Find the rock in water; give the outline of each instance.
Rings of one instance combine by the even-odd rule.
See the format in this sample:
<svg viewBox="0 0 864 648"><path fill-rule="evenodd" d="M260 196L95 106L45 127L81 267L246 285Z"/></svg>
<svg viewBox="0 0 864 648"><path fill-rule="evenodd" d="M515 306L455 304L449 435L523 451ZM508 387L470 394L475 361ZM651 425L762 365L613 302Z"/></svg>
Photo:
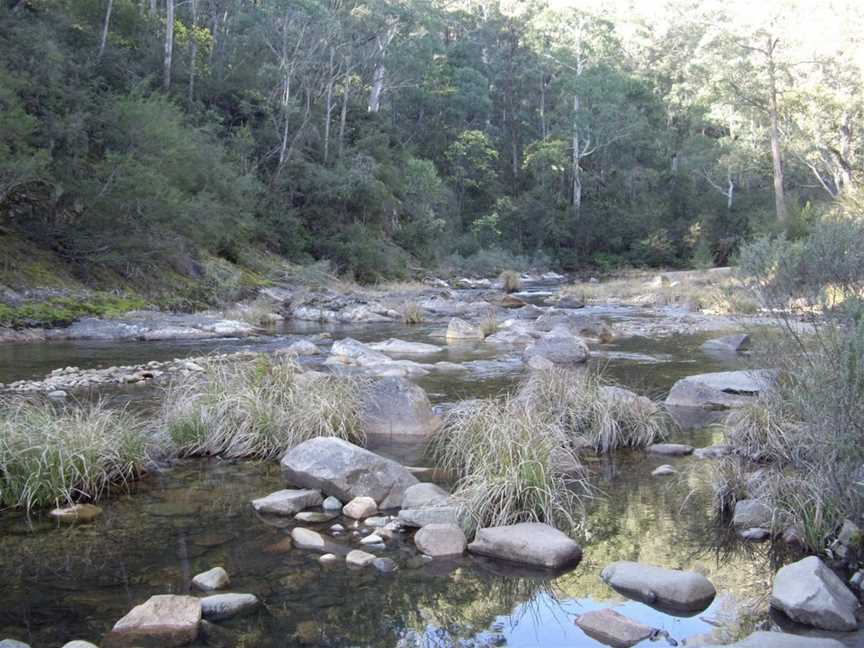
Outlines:
<svg viewBox="0 0 864 648"><path fill-rule="evenodd" d="M417 484L406 489L403 495L402 507L406 509L411 509L442 505L449 503L449 493L435 484L426 482Z"/></svg>
<svg viewBox="0 0 864 648"><path fill-rule="evenodd" d="M50 513L51 517L61 522L72 523L77 522L84 523L93 521L103 513L100 507L90 504L77 504L70 507L53 509Z"/></svg>
<svg viewBox="0 0 864 648"><path fill-rule="evenodd" d="M294 544L297 548L318 551L324 551L327 543L322 535L314 531L300 527L297 527L291 530L291 537Z"/></svg>
<svg viewBox="0 0 864 648"><path fill-rule="evenodd" d="M771 605L785 613L791 619L799 623L830 631L851 631L857 628L856 612L859 606L857 598L846 586L840 578L817 557L812 556L779 569L774 579L771 600Z"/></svg>
<svg viewBox="0 0 864 648"><path fill-rule="evenodd" d="M0 641L0 648L31 648L30 645L13 639L4 639Z"/></svg>
<svg viewBox="0 0 864 648"><path fill-rule="evenodd" d="M366 434L393 437L404 437L421 438L433 435L440 427L442 421L433 413L431 404L424 390L420 387L401 377L388 377L374 382L362 397L361 414L362 425Z"/></svg>
<svg viewBox="0 0 864 648"><path fill-rule="evenodd" d="M229 583L229 577L224 568L218 566L199 574L192 579L192 583L199 589L205 591L211 591L225 588Z"/></svg>
<svg viewBox="0 0 864 648"><path fill-rule="evenodd" d="M421 528L415 535L414 539L417 549L424 554L434 558L463 555L468 543L464 533L460 527L454 524L430 524Z"/></svg>
<svg viewBox="0 0 864 648"><path fill-rule="evenodd" d="M288 482L303 487L321 490L344 501L348 501L359 496L370 496L383 509L399 507L406 488L419 483L405 468L396 462L375 454L348 442L334 437L319 437L304 442L289 450L281 460L282 473Z"/></svg>
<svg viewBox="0 0 864 648"><path fill-rule="evenodd" d="M241 594L230 593L209 596L201 599L202 618L212 621L223 620L242 614L245 614L257 608L259 604L258 598L251 594Z"/></svg>
<svg viewBox="0 0 864 648"><path fill-rule="evenodd" d="M74 640L67 643L61 648L98 648L95 644L82 640ZM5 647L1 641L0 643L0 648L12 648L10 647Z"/></svg>
<svg viewBox="0 0 864 648"><path fill-rule="evenodd" d="M676 382L673 386L665 402L668 406L691 407L713 410L723 410L745 406L750 403L773 382L776 373L766 370L757 371L735 371L700 374L687 377Z"/></svg>
<svg viewBox="0 0 864 648"><path fill-rule="evenodd" d="M749 349L751 341L749 335L742 334L731 335L709 340L702 344L703 351L716 352L737 353Z"/></svg>
<svg viewBox="0 0 864 648"><path fill-rule="evenodd" d="M668 456L685 456L693 453L694 449L693 447L685 444L663 443L648 446L647 450L650 454L654 454Z"/></svg>
<svg viewBox="0 0 864 648"><path fill-rule="evenodd" d="M483 528L477 531L474 541L468 546L468 550L472 553L539 567L555 569L573 565L580 561L582 553L578 544L561 531L542 523L520 523L508 526Z"/></svg>
<svg viewBox="0 0 864 648"><path fill-rule="evenodd" d="M601 578L606 584L627 597L645 603L654 607L682 612L700 612L710 605L716 594L714 586L701 574L670 569L629 561L619 561L608 566L601 572Z"/></svg>
<svg viewBox="0 0 864 648"><path fill-rule="evenodd" d="M611 609L602 609L580 615L575 621L576 625L591 638L603 644L616 648L629 648L651 636L653 629L630 619Z"/></svg>
<svg viewBox="0 0 864 648"><path fill-rule="evenodd" d="M652 471L652 476L670 476L675 474L678 472L670 465L662 465Z"/></svg>
<svg viewBox="0 0 864 648"><path fill-rule="evenodd" d="M252 501L253 508L259 513L277 515L293 515L304 509L320 505L322 501L321 493L317 490L302 490L284 489Z"/></svg>
<svg viewBox="0 0 864 648"><path fill-rule="evenodd" d="M425 343L411 342L394 338L391 338L384 341L367 345L370 348L376 351L400 355L429 355L438 353L442 351L442 347Z"/></svg>
<svg viewBox="0 0 864 648"><path fill-rule="evenodd" d="M343 507L343 504L338 498L330 496L325 499L322 504L322 508L326 511L341 511Z"/></svg>
<svg viewBox="0 0 864 648"><path fill-rule="evenodd" d="M351 566L364 567L372 563L376 558L376 556L360 550L353 550L346 555L346 563Z"/></svg>
<svg viewBox="0 0 864 648"><path fill-rule="evenodd" d="M105 642L110 646L125 646L163 648L181 646L194 642L198 636L200 622L202 618L201 600L188 596L158 595L137 606L115 624Z"/></svg>
<svg viewBox="0 0 864 648"><path fill-rule="evenodd" d="M364 496L354 498L343 507L343 515L353 519L363 519L375 515L378 511L376 502L373 498Z"/></svg>
<svg viewBox="0 0 864 648"><path fill-rule="evenodd" d="M528 361L535 356L540 356L557 365L568 365L586 363L590 354L589 349L585 341L561 327L556 327L550 332L544 335L541 339L526 347L524 355Z"/></svg>
<svg viewBox="0 0 864 648"><path fill-rule="evenodd" d="M773 522L773 512L771 508L759 500L745 499L736 502L733 517L733 526L738 529L750 529L754 528L771 529Z"/></svg>
<svg viewBox="0 0 864 648"><path fill-rule="evenodd" d="M385 558L377 558L372 561L372 564L378 572L386 574L394 572L398 570L398 566L396 564L392 559L384 557Z"/></svg>
<svg viewBox="0 0 864 648"><path fill-rule="evenodd" d="M453 317L449 322L446 334L446 340L482 340L485 336L480 328L462 319Z"/></svg>

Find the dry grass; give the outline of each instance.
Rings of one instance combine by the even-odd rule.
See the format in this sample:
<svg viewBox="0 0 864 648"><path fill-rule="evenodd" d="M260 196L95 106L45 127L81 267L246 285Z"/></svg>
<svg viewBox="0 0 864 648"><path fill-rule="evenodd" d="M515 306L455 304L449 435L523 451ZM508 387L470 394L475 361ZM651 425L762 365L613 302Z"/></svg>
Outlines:
<svg viewBox="0 0 864 648"><path fill-rule="evenodd" d="M403 323L410 325L415 325L422 324L425 320L425 311L415 302L406 302L400 307L399 311L401 315Z"/></svg>
<svg viewBox="0 0 864 648"><path fill-rule="evenodd" d="M570 452L562 431L541 413L519 401L506 399L469 402L448 412L443 430L435 439L432 449L439 466L459 477L452 495L463 509L465 525L471 528L502 525L525 521L542 521L570 531L579 526L583 518L581 514L584 499L590 495L591 489L579 460Z"/></svg>
<svg viewBox="0 0 864 648"><path fill-rule="evenodd" d="M151 431L143 420L122 409L110 409L102 403L61 406L42 400L27 399L3 402L0 406L0 507L21 507L28 511L41 507L62 506L81 500L97 501L113 489L122 488L141 474L155 449L155 442Z"/></svg>
<svg viewBox="0 0 864 648"><path fill-rule="evenodd" d="M499 324L496 313L494 309L490 309L480 321L478 325L484 337L488 337L499 331Z"/></svg>
<svg viewBox="0 0 864 648"><path fill-rule="evenodd" d="M171 385L165 395L161 419L179 453L183 455L217 455L229 457L271 458L310 438L321 436L334 436L362 443L362 432L359 421L361 380L347 377L301 373L299 367L289 358L275 359L263 355L253 362L241 363L215 360L205 364L205 374L187 377Z"/></svg>
<svg viewBox="0 0 864 648"><path fill-rule="evenodd" d="M587 303L612 303L651 306L691 306L708 313L752 315L758 313L760 309L758 301L751 291L732 275L695 271L683 273L670 273L666 275L651 275L643 274L597 283L581 283L563 288L563 293L576 296ZM658 281L658 277L668 278Z"/></svg>
<svg viewBox="0 0 864 648"><path fill-rule="evenodd" d="M507 293L512 293L521 290L522 286L521 277L518 272L510 270L502 272L499 279L502 284L503 290Z"/></svg>
<svg viewBox="0 0 864 648"><path fill-rule="evenodd" d="M590 445L599 454L622 448L643 448L662 438L672 421L654 402L608 384L598 371L591 369L576 369L553 368L545 371L533 372L523 385L519 396L534 409L545 413L564 431L572 444L578 446Z"/></svg>
<svg viewBox="0 0 864 648"><path fill-rule="evenodd" d="M270 327L275 325L280 319L277 313L274 312L273 305L268 299L258 298L251 302L238 305L224 312L224 316L228 319L245 322L256 327Z"/></svg>

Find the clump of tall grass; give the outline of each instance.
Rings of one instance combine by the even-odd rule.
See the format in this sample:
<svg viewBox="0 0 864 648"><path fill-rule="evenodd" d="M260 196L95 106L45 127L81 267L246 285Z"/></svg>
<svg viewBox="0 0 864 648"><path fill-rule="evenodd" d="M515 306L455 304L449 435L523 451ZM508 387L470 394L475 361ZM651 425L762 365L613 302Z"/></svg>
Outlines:
<svg viewBox="0 0 864 648"><path fill-rule="evenodd" d="M499 325L496 314L494 309L490 309L479 322L479 327L484 337L489 337L499 331Z"/></svg>
<svg viewBox="0 0 864 648"><path fill-rule="evenodd" d="M415 325L422 324L425 320L425 314L421 306L415 302L406 302L401 306L399 310L403 323L410 325Z"/></svg>
<svg viewBox="0 0 864 648"><path fill-rule="evenodd" d="M458 477L453 496L463 510L463 521L469 528L504 525L526 521L541 521L569 530L580 525L584 499L592 492L585 472L578 459L570 450L563 433L545 414L517 400L506 398L467 402L447 412L444 427L432 442L432 452L438 465Z"/></svg>
<svg viewBox="0 0 864 648"><path fill-rule="evenodd" d="M266 299L258 298L249 303L236 305L234 308L225 311L225 316L230 319L235 320L242 321L256 327L269 327L273 326L280 320L280 316L274 312L273 305Z"/></svg>
<svg viewBox="0 0 864 648"><path fill-rule="evenodd" d="M359 418L362 381L357 378L303 372L291 358L273 358L263 355L250 362L214 360L204 363L204 372L179 379L168 387L164 398L161 420L179 454L188 456L215 455L230 457L271 458L310 438L321 436L334 436L362 444L363 436Z"/></svg>
<svg viewBox="0 0 864 648"><path fill-rule="evenodd" d="M142 474L156 447L152 431L143 420L124 409L110 409L104 403L57 405L43 400L25 399L0 402L0 507L20 507L28 511L43 507L67 505L80 500L97 501L112 490L123 487Z"/></svg>
<svg viewBox="0 0 864 648"><path fill-rule="evenodd" d="M662 438L671 422L668 416L651 400L610 384L605 380L600 372L594 369L580 369L552 368L548 370L533 372L521 387L519 395L533 410L545 412L564 432L573 446L589 446L600 454L621 448L643 448Z"/></svg>
<svg viewBox="0 0 864 648"><path fill-rule="evenodd" d="M503 290L507 293L512 293L521 290L522 286L521 276L516 271L508 270L501 273L499 280L501 282Z"/></svg>

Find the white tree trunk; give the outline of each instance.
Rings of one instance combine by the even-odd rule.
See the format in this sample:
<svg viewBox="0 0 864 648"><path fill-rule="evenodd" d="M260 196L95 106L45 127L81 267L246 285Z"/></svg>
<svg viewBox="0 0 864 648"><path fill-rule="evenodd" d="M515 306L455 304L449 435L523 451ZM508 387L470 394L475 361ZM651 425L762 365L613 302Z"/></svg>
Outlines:
<svg viewBox="0 0 864 648"><path fill-rule="evenodd" d="M330 49L329 71L326 89L325 108L324 138L323 153L323 161L326 166L329 155L329 149L331 122L331 116L333 108L333 86L335 81L334 74L334 66L335 50L332 46Z"/></svg>
<svg viewBox="0 0 864 648"><path fill-rule="evenodd" d="M383 93L386 70L384 64L380 63L376 67L373 74L373 78L368 105L368 112L377 113L380 111L381 97Z"/></svg>
<svg viewBox="0 0 864 648"><path fill-rule="evenodd" d="M776 219L784 224L787 219L784 188L784 170L779 119L778 94L775 63L773 54L777 44L773 37L769 37L768 44L769 102L770 133L775 200Z"/></svg>
<svg viewBox="0 0 864 648"><path fill-rule="evenodd" d="M97 60L101 58L106 47L109 30L111 14L113 7L113 0L108 0L106 11L103 23L103 27L97 56Z"/></svg>
<svg viewBox="0 0 864 648"><path fill-rule="evenodd" d="M190 0L191 4L192 22L192 31L190 47L190 51L188 96L188 100L191 105L194 101L195 83L195 79L197 64L197 55L198 51L196 35L198 15L197 10L197 0Z"/></svg>
<svg viewBox="0 0 864 648"><path fill-rule="evenodd" d="M164 47L164 58L163 89L166 91L170 90L171 80L173 49L175 10L175 0L166 0L166 29Z"/></svg>

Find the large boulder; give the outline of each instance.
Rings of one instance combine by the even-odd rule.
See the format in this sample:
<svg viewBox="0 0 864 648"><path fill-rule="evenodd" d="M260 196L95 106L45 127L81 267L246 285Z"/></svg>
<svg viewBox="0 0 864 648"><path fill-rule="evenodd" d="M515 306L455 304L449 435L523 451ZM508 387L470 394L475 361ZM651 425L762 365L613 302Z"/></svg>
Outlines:
<svg viewBox="0 0 864 648"><path fill-rule="evenodd" d="M543 357L556 364L568 365L586 363L590 354L589 348L583 339L572 334L564 327L556 327L551 331L544 335L540 339L526 347L524 354L526 361L535 356Z"/></svg>
<svg viewBox="0 0 864 648"><path fill-rule="evenodd" d="M373 498L381 509L400 507L405 489L420 482L405 468L396 462L373 453L341 439L333 437L320 437L306 441L291 449L281 459L282 472L288 483L302 487L320 490L345 502L349 501L355 497L366 496Z"/></svg>
<svg viewBox="0 0 864 648"><path fill-rule="evenodd" d="M370 366L386 364L391 361L389 357L383 353L374 350L368 346L358 341L351 338L344 338L333 343L331 350L332 357L343 364L350 364L362 366Z"/></svg>
<svg viewBox="0 0 864 648"><path fill-rule="evenodd" d="M364 394L361 407L361 421L366 434L393 437L403 437L424 438L430 436L440 428L441 421L434 413L426 392L420 387L401 377L388 377L374 382Z"/></svg>
<svg viewBox="0 0 864 648"><path fill-rule="evenodd" d="M731 371L692 375L678 381L673 386L666 400L668 406L691 407L713 410L725 410L745 406L750 403L763 391L771 385L775 376L774 372L767 370L758 370L754 371Z"/></svg>
<svg viewBox="0 0 864 648"><path fill-rule="evenodd" d="M459 318L454 317L450 321L446 333L446 340L481 340L485 337L482 331L479 327Z"/></svg>
<svg viewBox="0 0 864 648"><path fill-rule="evenodd" d="M202 613L201 600L188 596L158 595L137 606L115 624L105 642L108 646L163 647L183 646L197 640Z"/></svg>
<svg viewBox="0 0 864 648"><path fill-rule="evenodd" d="M612 609L608 608L589 612L579 615L575 621L576 625L591 638L605 645L615 648L629 648L650 637L653 633L653 629L628 618Z"/></svg>
<svg viewBox="0 0 864 648"><path fill-rule="evenodd" d="M835 639L801 636L779 632L757 631L744 639L733 644L724 646L705 645L704 648L845 648L843 644Z"/></svg>
<svg viewBox="0 0 864 648"><path fill-rule="evenodd" d="M785 613L791 619L799 623L830 631L851 631L857 628L856 612L859 606L857 599L838 576L825 565L818 557L812 556L782 568L777 573L774 579L771 598L771 605Z"/></svg>
<svg viewBox="0 0 864 648"><path fill-rule="evenodd" d="M466 548L467 542L465 535L461 528L454 524L430 524L421 528L415 535L414 539L417 549L424 554L434 558L440 557L457 556L463 554Z"/></svg>
<svg viewBox="0 0 864 648"><path fill-rule="evenodd" d="M582 552L578 544L561 531L542 523L520 523L509 526L482 528L477 531L474 541L468 546L468 550L472 553L544 568L557 569L576 564L581 560Z"/></svg>
<svg viewBox="0 0 864 648"><path fill-rule="evenodd" d="M700 612L710 605L716 594L714 586L701 574L676 570L629 561L620 561L607 566L601 573L601 578L606 584L627 597L661 609L690 613Z"/></svg>
<svg viewBox="0 0 864 648"><path fill-rule="evenodd" d="M411 509L443 505L449 503L449 493L439 486L433 483L423 482L425 483L419 483L406 489L403 496L402 507L405 509Z"/></svg>

